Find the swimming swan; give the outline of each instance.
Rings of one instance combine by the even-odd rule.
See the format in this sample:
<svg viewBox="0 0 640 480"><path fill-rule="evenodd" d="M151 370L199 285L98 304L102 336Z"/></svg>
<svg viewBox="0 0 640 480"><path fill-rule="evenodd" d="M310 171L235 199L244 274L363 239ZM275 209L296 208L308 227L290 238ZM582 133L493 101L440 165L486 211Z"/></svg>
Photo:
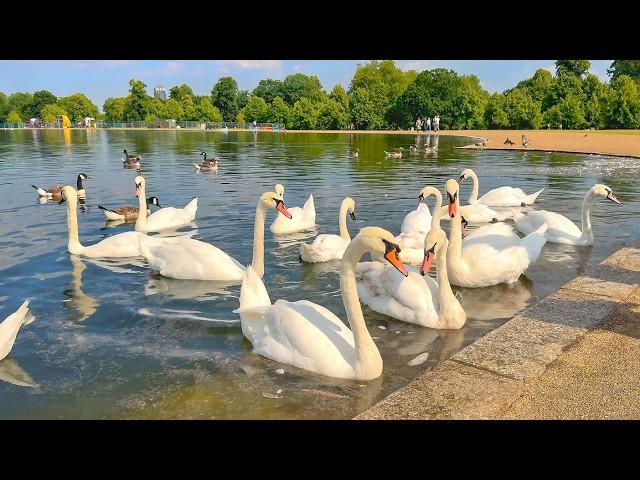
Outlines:
<svg viewBox="0 0 640 480"><path fill-rule="evenodd" d="M451 290L448 280L446 268L446 258L447 238L440 226L440 218L447 210L438 209L429 233L423 238L423 258L420 271L412 269L406 277L401 276L386 264L377 261L359 263L357 269L357 288L361 302L367 305L373 310L405 322L438 329L457 329L462 327L466 321L466 314ZM426 275L435 257L437 261L438 283ZM399 258L404 259L403 251Z"/></svg>
<svg viewBox="0 0 640 480"><path fill-rule="evenodd" d="M139 238L140 250L152 269L166 277L189 280L241 281L246 268L228 254L211 244L193 239L183 239L170 243L160 241L154 242L142 234ZM264 228L267 209L274 209L291 218L282 200L282 196L275 192L267 192L261 195L256 208L254 228L252 265L260 277L264 274Z"/></svg>
<svg viewBox="0 0 640 480"><path fill-rule="evenodd" d="M543 210L529 212L526 216L519 212L514 212L515 227L524 234L528 234L537 229L545 223L548 227L545 236L549 242L584 246L594 244L594 238L591 223L591 209L597 197L605 198L621 206L621 202L615 197L610 187L602 184L595 184L586 194L583 201L581 217L582 230L578 228L576 224L563 215L553 212Z"/></svg>
<svg viewBox="0 0 640 480"><path fill-rule="evenodd" d="M355 212L355 202L352 198L348 197L342 201L339 213L339 229L340 235L330 234L324 234L318 235L310 245L303 242L300 246L300 259L305 262L310 263L317 263L324 262L336 259L342 259L344 253L351 240L347 226L346 217L348 213L354 221L356 219Z"/></svg>
<svg viewBox="0 0 640 480"><path fill-rule="evenodd" d="M461 185L469 176L473 181L473 189L468 201L469 205L479 203L489 206L504 207L512 207L529 205L533 204L538 196L544 189L529 195L525 194L522 189L507 186L494 189L491 190L478 199L479 183L477 176L473 170L469 169L465 169L462 173L459 179Z"/></svg>
<svg viewBox="0 0 640 480"><path fill-rule="evenodd" d="M447 251L447 268L451 284L466 287L482 287L504 283L514 283L527 268L538 259L546 240L544 233L547 227L543 225L538 229L522 239L517 236L510 225L502 223L482 227L463 240L459 201L459 185L455 180L449 179L445 186L448 202L448 212L451 219L450 241Z"/></svg>
<svg viewBox="0 0 640 480"><path fill-rule="evenodd" d="M32 322L35 318L29 311L28 305L29 307L30 300L28 299L21 305L17 311L7 317L4 321L0 323L0 361L4 359L10 352L15 342L16 337L22 325L26 325Z"/></svg>
<svg viewBox="0 0 640 480"><path fill-rule="evenodd" d="M270 226L270 231L274 234L287 234L311 229L315 228L315 221L316 215L313 195L311 194L302 208L298 207L293 207L289 209L290 215L289 219L281 213L276 218ZM284 199L284 187L280 184L277 185L276 193L280 193ZM278 191L279 188L283 188L281 192Z"/></svg>
<svg viewBox="0 0 640 480"><path fill-rule="evenodd" d="M364 227L354 238L346 249L341 266L340 280L343 302L351 330L334 314L326 308L307 300L292 302L279 299L273 305L263 283L251 267L247 268L243 279L240 297L240 308L234 311L240 314L243 335L253 344L254 352L267 358L331 377L366 381L378 378L382 374L383 363L379 351L368 331L359 302L354 271L359 260L365 253L382 256L404 275L408 273L397 254L398 247L393 242L393 234L378 227Z"/></svg>
<svg viewBox="0 0 640 480"><path fill-rule="evenodd" d="M162 208L147 217L146 215L138 215L135 225L135 230L141 232L159 231L164 229L175 228L185 225L187 225L195 219L197 208L197 196L182 209L171 207ZM136 195L139 199L139 208L142 212L146 207L145 179L141 175L135 177L136 191Z"/></svg>

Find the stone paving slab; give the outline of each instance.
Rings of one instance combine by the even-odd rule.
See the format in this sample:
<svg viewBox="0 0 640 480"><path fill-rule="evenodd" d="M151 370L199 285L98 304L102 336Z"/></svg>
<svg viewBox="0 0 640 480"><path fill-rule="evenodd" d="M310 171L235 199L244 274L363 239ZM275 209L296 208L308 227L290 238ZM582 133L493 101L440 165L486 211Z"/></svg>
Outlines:
<svg viewBox="0 0 640 480"><path fill-rule="evenodd" d="M553 399L553 389L559 390L562 379L554 387L550 365L561 365L570 350L595 328L606 323L608 330L600 334L602 346L600 352L618 345L625 365L621 372L640 378L640 309L627 311L634 321L611 323L610 319L620 315L632 295L640 293L640 242L635 242L614 253L599 265L589 268L579 277L567 283L560 289L470 345L433 370L419 377L358 416L357 419L454 419L507 418L521 418L525 411L530 411L534 419L535 401L518 403L518 399L549 372L549 397ZM617 404L637 403L640 419L640 390L634 381L619 383L618 394L626 397ZM581 381L580 370L584 370L598 352L585 350L581 359L576 357L572 373L566 373L574 382L567 381L566 388ZM591 381L606 397L606 374L603 368L596 371L602 382ZM565 412L556 414L556 418L579 418ZM602 360L602 364L617 361L614 357ZM543 419L545 409L541 407L537 412ZM586 408L581 414L587 415L593 411ZM613 415L619 417L622 410L618 409ZM569 399L581 396L567 394Z"/></svg>
<svg viewBox="0 0 640 480"><path fill-rule="evenodd" d="M503 405L512 403L521 393L524 387L523 382L492 374L451 360L447 360L427 374L419 377L406 386L387 397L370 409L359 415L356 419L484 419L500 414Z"/></svg>

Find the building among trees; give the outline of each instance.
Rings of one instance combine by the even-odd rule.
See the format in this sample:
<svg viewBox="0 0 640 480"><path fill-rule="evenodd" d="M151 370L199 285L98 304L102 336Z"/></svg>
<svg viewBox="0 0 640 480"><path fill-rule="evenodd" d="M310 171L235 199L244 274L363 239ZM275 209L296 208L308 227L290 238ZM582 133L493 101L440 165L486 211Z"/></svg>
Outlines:
<svg viewBox="0 0 640 480"><path fill-rule="evenodd" d="M164 101L165 99L166 101L166 91L164 87L160 85L156 85L154 89L154 98L160 99Z"/></svg>

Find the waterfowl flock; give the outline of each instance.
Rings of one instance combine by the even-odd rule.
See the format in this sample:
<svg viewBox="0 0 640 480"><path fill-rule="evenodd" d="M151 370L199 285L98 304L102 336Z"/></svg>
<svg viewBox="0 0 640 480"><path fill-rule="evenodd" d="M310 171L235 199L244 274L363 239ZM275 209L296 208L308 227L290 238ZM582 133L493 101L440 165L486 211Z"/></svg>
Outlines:
<svg viewBox="0 0 640 480"><path fill-rule="evenodd" d="M585 195L582 208L582 229L561 214L542 210L519 211L519 207L531 207L543 190L528 194L519 188L505 186L491 190L479 197L479 179L473 170L465 169L458 178L446 180L443 190L431 184L416 192L417 206L403 218L398 236L377 226L365 226L352 238L348 230L347 217L355 219L357 201L351 197L343 198L338 215L338 234L322 233L309 244L300 242L299 261L309 263L340 262L340 288L346 313L346 323L323 305L306 300L272 300L265 282L264 239L267 216L272 210L277 214L269 229L276 236L317 229L314 199L311 193L303 207L287 208L284 203L285 187L281 184L258 195L255 213L251 264L246 266L213 244L185 236L148 235L191 224L196 218L198 199L194 197L184 208L162 207L157 197L146 197L146 180L138 171L134 179L138 207L99 208L108 220L135 221L134 230L110 236L92 245L81 245L79 237L77 210L84 187L82 182L90 177L83 173L78 175L76 186L34 187L39 195L66 205L68 233L67 250L73 257L145 259L150 269L163 277L184 280L217 280L241 284L239 306L232 311L239 315L243 335L251 343L254 352L275 361L331 377L364 381L378 378L383 370L383 362L375 342L366 326L361 305L401 321L433 329L461 329L467 321L467 315L451 285L478 289L503 283L512 284L539 259L546 241L580 246L594 244L590 213L597 197L621 204L609 186L596 184ZM21 327L33 321L27 299L18 310L0 323L0 361L9 355ZM461 187L468 178L474 183L467 205L461 204ZM124 166L139 164L142 157L125 152ZM199 170L213 162L218 169L217 158L210 162L203 151L203 163L195 166ZM449 235L440 227L443 219L450 222ZM403 155L401 146L397 152L384 152L388 156ZM426 202L431 196L435 199L432 211ZM467 231L467 224L476 224L477 228ZM365 254L370 254L371 261L361 261ZM428 274L434 267L435 279ZM159 208L151 214L151 205Z"/></svg>

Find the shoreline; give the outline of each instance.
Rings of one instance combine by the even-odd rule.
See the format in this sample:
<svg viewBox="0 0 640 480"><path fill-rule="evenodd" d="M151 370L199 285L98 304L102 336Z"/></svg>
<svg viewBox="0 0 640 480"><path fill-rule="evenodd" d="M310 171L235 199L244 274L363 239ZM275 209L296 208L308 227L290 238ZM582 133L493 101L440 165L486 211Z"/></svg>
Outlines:
<svg viewBox="0 0 640 480"><path fill-rule="evenodd" d="M640 389L637 374L640 329L637 322L637 313L640 306L640 241L634 241L615 252L602 262L589 268L551 295L516 315L499 327L480 338L441 363L354 417L358 420L405 419L483 419L634 418L640 418L637 400ZM620 367L611 369L613 362Z"/></svg>
<svg viewBox="0 0 640 480"><path fill-rule="evenodd" d="M601 155L620 157L640 158L640 130L616 130L612 131L602 130L513 130L442 130L438 132L431 132L404 130L270 130L230 129L231 132L253 132L281 134L311 133L315 134L360 135L376 135L435 136L446 136L463 137L485 141L485 146L477 142L456 148L463 150L533 151ZM192 128L168 129L152 129L146 128L131 128L85 129L90 131L99 130L165 131L170 132L179 131L213 133L227 133L220 130L205 130ZM522 135L525 135L529 142L525 148L521 143ZM516 145L503 145L506 138L511 139ZM68 130L62 128L30 129L31 130ZM26 130L24 129L2 129L6 130Z"/></svg>

